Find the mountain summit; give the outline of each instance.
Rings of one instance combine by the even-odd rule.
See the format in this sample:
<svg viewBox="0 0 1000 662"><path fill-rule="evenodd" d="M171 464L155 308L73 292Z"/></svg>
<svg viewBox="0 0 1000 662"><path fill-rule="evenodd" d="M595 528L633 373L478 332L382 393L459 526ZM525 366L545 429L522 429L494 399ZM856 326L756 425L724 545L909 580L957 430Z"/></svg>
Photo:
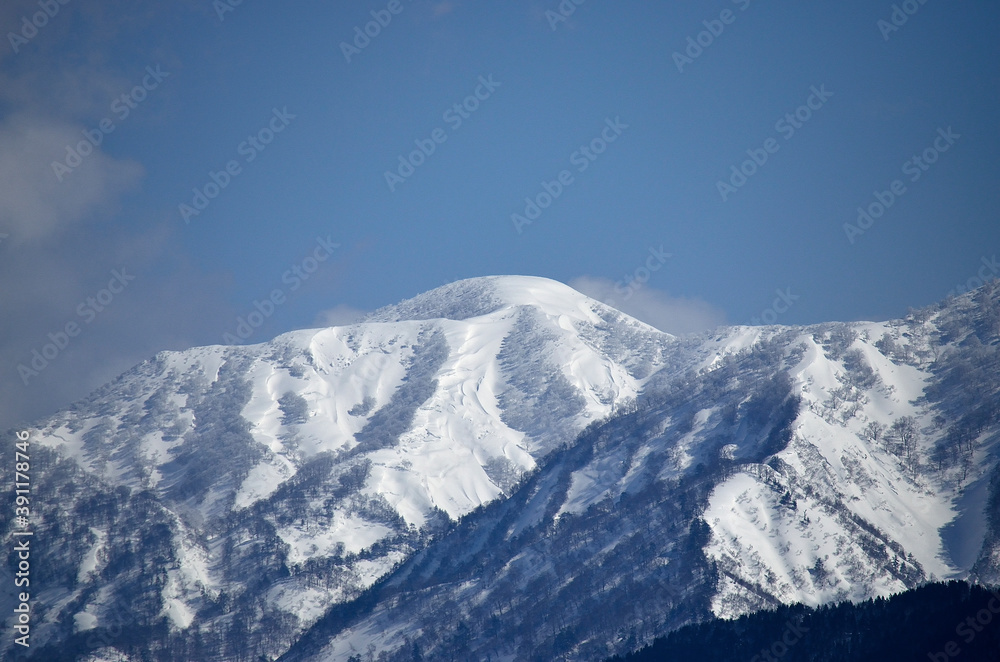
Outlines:
<svg viewBox="0 0 1000 662"><path fill-rule="evenodd" d="M373 312L364 319L368 322L392 322L437 319L446 319L460 321L491 314L501 309L515 307L534 307L542 314L553 317L565 316L571 319L593 323L598 322L602 316L615 315L613 309L584 295L563 283L546 278L527 276L487 276L456 281L421 294L397 304L388 306Z"/></svg>

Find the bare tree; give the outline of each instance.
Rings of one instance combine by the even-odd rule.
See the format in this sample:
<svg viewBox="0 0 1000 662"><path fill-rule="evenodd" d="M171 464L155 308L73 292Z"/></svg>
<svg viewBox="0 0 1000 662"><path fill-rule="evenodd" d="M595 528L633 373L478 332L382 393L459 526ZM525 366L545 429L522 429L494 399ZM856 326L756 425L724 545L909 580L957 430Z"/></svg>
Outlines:
<svg viewBox="0 0 1000 662"><path fill-rule="evenodd" d="M877 444L880 438L882 438L886 430L886 426L878 421L871 421L864 427L864 432L865 438L874 444Z"/></svg>
<svg viewBox="0 0 1000 662"><path fill-rule="evenodd" d="M892 336L888 333L884 333L881 339L875 343L875 347L885 356L891 359L896 351L896 345Z"/></svg>
<svg viewBox="0 0 1000 662"><path fill-rule="evenodd" d="M916 444L919 432L914 418L910 416L904 416L894 422L890 429L891 436L896 443L897 453L904 461L904 462L910 469L915 471L916 467Z"/></svg>

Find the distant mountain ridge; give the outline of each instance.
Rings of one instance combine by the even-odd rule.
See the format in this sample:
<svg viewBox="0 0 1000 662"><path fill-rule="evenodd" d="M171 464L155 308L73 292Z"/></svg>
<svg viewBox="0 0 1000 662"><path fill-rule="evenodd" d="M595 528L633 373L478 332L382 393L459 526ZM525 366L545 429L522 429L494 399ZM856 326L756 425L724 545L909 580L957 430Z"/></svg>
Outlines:
<svg viewBox="0 0 1000 662"><path fill-rule="evenodd" d="M68 659L147 655L152 659L344 659L371 654L379 659L599 659L633 650L687 623L799 602L811 605L886 595L931 581L960 577L995 584L1000 576L1000 493L996 454L1000 415L1000 288L993 284L892 322L726 328L686 338L667 335L552 280L501 276L459 281L375 312L356 325L288 333L259 345L164 352L30 431L38 449L38 534L66 544L43 548L36 640ZM119 624L122 604L135 605Z"/></svg>

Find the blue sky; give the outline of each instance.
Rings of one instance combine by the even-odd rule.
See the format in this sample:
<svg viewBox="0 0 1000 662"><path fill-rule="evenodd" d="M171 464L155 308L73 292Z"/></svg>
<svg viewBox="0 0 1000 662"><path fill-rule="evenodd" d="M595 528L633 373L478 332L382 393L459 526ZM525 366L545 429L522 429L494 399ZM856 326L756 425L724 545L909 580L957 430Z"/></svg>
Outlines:
<svg viewBox="0 0 1000 662"><path fill-rule="evenodd" d="M896 317L994 273L1000 246L998 170L1000 46L994 36L1000 8L992 2L818 3L748 0L680 3L532 0L490 3L467 0L340 3L312 1L280 5L183 0L173 3L14 1L0 8L0 230L1 234L0 426L51 413L158 350L222 342L261 303L263 324L244 339L254 343L291 329L339 322L459 278L496 274L531 274L566 282L672 332L763 320L791 324ZM530 224L511 219L552 193L559 193ZM101 140L77 165L68 151L86 136ZM28 371L35 352L63 340L41 370ZM387 183L387 170L400 176L400 156L418 163L402 182ZM858 228L858 207L882 214ZM110 282L125 268L125 285ZM80 332L61 339L71 322Z"/></svg>

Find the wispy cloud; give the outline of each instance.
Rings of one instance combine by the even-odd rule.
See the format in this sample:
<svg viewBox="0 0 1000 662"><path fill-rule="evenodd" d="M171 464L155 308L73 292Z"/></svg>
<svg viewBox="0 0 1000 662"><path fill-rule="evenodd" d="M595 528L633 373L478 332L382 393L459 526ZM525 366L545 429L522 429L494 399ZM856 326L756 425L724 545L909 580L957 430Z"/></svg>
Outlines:
<svg viewBox="0 0 1000 662"><path fill-rule="evenodd" d="M615 291L615 284L608 279L586 276L582 276L570 281L569 285L580 292L614 307L629 315L665 332L679 335L711 329L724 324L726 320L725 313L720 309L702 300L671 296L667 293L648 286L632 291L629 297L625 299Z"/></svg>
<svg viewBox="0 0 1000 662"><path fill-rule="evenodd" d="M63 121L47 119L19 112L0 122L0 230L10 234L13 243L32 242L47 238L95 213L107 214L114 211L122 195L136 187L143 175L143 167L135 161L110 157L96 147L74 171L59 180L51 165L53 161L60 162L67 158L67 148L71 149L84 139L82 127Z"/></svg>
<svg viewBox="0 0 1000 662"><path fill-rule="evenodd" d="M88 3L59 3L59 11L14 51L8 33L20 33L24 18L39 13L38 0L11 0L0 7L0 163L0 311L0 429L46 415L80 397L160 349L179 348L204 340L220 329L232 313L222 297L227 285L219 275L206 274L185 260L167 211L151 210L129 196L141 194L146 171L138 159L108 154L104 144L82 146L86 152L60 180L52 162L67 163L67 148L76 149L109 113L111 101L136 84L135 77L146 65L160 63L170 71L174 62L168 47L149 37L149 27L173 20L161 5L110 0ZM109 273L124 269L135 279L91 324L79 311L79 306L108 286ZM17 370L48 344L52 361L26 384ZM70 321L80 326L81 332L66 344L61 335ZM121 58L121 46L127 45L128 59ZM178 0L180 5L191 6L191 0Z"/></svg>
<svg viewBox="0 0 1000 662"><path fill-rule="evenodd" d="M346 305L338 305L333 308L322 311L315 317L313 324L322 327L344 326L358 322L369 312Z"/></svg>

